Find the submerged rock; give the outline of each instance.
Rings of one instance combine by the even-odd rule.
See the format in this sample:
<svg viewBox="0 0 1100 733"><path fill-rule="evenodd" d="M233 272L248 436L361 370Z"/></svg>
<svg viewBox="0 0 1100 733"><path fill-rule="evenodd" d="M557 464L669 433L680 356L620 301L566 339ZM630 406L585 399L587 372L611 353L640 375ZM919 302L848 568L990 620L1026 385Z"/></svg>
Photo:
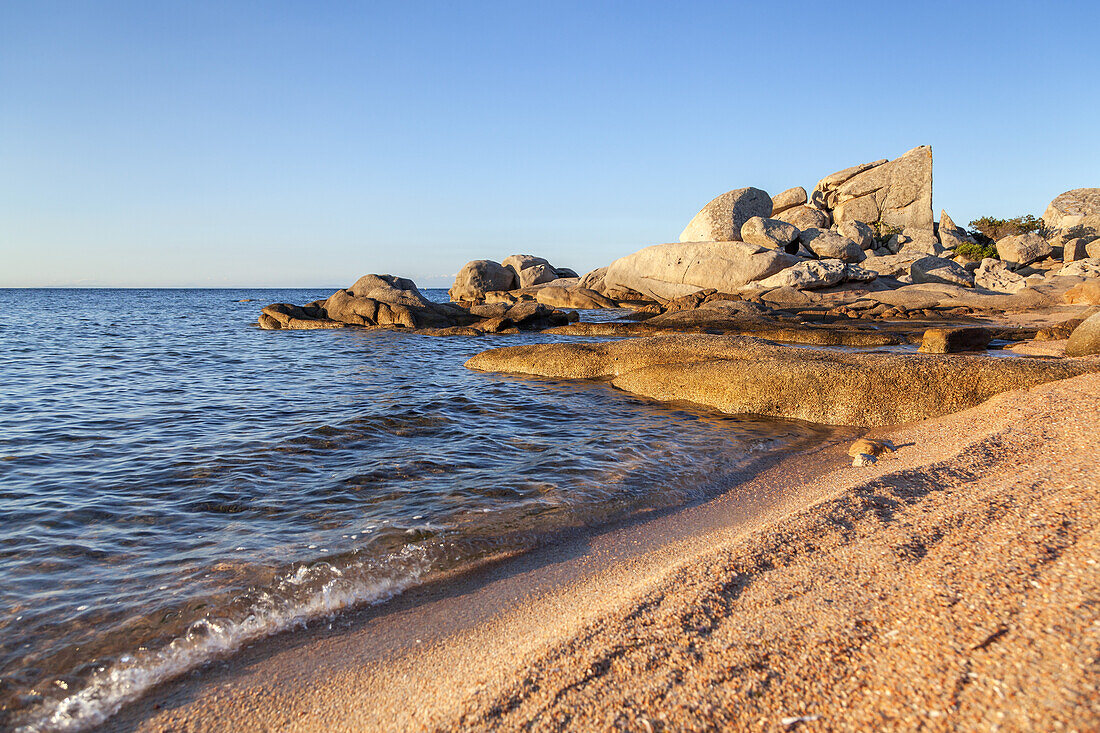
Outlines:
<svg viewBox="0 0 1100 733"><path fill-rule="evenodd" d="M456 335L473 333L460 329L473 328L480 332L498 332L507 328L540 329L569 322L570 316L549 306L532 301L509 304L475 305L467 308L451 303L434 303L423 296L411 280L387 275L365 275L349 288L336 291L328 299L301 306L286 304L273 304L264 308L259 318L261 328L272 330L287 329L295 330L349 327L396 328L431 331L436 335Z"/></svg>
<svg viewBox="0 0 1100 733"><path fill-rule="evenodd" d="M983 356L840 352L789 347L748 337L697 335L679 335L612 342L526 345L489 350L473 357L466 364L470 369L529 374L555 378L609 379L613 385L628 392L663 401L687 401L731 413L747 413L802 419L825 424L864 426L891 425L948 414L977 405L997 393L1100 370L1100 360L997 358Z"/></svg>
<svg viewBox="0 0 1100 733"><path fill-rule="evenodd" d="M919 351L923 353L936 354L942 354L985 350L994 336L989 329L981 327L957 327L955 328L930 328L925 331Z"/></svg>

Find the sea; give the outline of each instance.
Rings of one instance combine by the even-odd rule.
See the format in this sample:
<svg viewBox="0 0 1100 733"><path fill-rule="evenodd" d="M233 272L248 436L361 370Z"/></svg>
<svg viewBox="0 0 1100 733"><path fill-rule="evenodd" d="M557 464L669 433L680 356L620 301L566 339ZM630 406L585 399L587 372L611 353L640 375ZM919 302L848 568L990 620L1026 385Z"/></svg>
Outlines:
<svg viewBox="0 0 1100 733"><path fill-rule="evenodd" d="M255 326L260 307L273 302L303 303L328 296L334 289L0 289L0 730L81 730L97 726L160 683L203 668L266 636L298 630L365 605L384 603L410 587L498 556L502 558L658 509L671 509L717 495L746 460L811 438L815 427L794 421L728 415L634 398L602 383L549 381L469 371L463 361L486 348L564 339L540 334L439 338L385 330L264 331ZM582 320L619 319L624 311L582 312ZM424 295L445 302L446 291L428 289Z"/></svg>

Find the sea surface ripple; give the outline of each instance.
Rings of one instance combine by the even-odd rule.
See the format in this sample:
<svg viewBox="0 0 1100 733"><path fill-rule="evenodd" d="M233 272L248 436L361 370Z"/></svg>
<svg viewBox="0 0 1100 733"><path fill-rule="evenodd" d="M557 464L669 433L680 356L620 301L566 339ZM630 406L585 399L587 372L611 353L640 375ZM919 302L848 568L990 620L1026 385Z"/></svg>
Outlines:
<svg viewBox="0 0 1100 733"><path fill-rule="evenodd" d="M777 450L814 429L796 422L723 416L634 399L601 384L548 382L470 372L464 359L488 347L551 340L538 334L476 338L442 338L362 330L270 332L254 327L259 308L270 302L302 303L329 295L334 287L311 290L0 290L0 729L69 730L93 726L154 685L235 650L245 643L354 606L382 601L437 573L495 555L523 551L563 530L595 526L646 509L678 505L719 491L722 477L755 451ZM433 299L446 300L444 291L425 291ZM585 319L619 316L609 311Z"/></svg>

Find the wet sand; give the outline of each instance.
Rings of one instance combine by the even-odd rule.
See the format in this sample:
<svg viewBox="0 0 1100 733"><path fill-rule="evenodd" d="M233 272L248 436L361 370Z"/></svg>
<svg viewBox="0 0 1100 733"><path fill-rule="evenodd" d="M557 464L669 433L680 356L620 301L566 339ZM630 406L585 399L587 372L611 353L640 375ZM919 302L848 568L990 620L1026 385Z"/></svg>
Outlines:
<svg viewBox="0 0 1100 733"><path fill-rule="evenodd" d="M871 434L892 439L901 449L868 469L848 466L847 440L747 470L745 481L715 501L562 544L424 589L326 628L270 639L219 666L169 685L120 713L107 727L122 730L709 730L1096 730L1100 719L1100 375L1088 375L997 396L977 409Z"/></svg>

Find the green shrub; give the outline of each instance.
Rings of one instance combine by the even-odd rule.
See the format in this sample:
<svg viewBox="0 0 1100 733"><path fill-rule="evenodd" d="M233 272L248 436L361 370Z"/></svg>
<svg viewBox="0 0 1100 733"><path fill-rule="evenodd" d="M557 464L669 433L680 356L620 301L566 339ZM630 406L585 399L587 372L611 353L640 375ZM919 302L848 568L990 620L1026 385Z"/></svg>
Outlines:
<svg viewBox="0 0 1100 733"><path fill-rule="evenodd" d="M901 234L903 230L899 227L886 224L880 220L871 225L877 232L876 240L877 246L884 246L891 236Z"/></svg>
<svg viewBox="0 0 1100 733"><path fill-rule="evenodd" d="M984 217L969 222L970 234L980 241L987 239L995 241L1005 237L1027 233L1036 233L1043 234L1045 229L1043 220L1029 214L1009 219L999 219L992 217Z"/></svg>
<svg viewBox="0 0 1100 733"><path fill-rule="evenodd" d="M995 244L991 242L983 244L976 242L965 242L958 245L955 250L956 255L962 256L971 261L979 261L985 258L990 258L999 259Z"/></svg>

